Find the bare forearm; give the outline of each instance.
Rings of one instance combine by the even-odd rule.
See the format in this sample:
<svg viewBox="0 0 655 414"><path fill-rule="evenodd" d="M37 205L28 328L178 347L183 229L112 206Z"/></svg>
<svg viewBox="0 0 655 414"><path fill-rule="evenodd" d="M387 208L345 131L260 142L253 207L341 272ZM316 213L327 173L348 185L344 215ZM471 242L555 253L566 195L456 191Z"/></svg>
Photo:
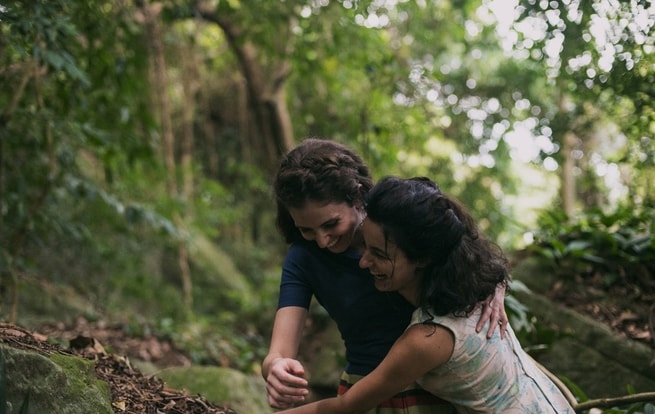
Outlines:
<svg viewBox="0 0 655 414"><path fill-rule="evenodd" d="M325 399L316 402L304 405L288 410L283 411L280 413L289 414L323 414L327 413L332 414L358 414L365 413L367 409L355 409L346 407L346 405L342 397L335 397L331 398Z"/></svg>

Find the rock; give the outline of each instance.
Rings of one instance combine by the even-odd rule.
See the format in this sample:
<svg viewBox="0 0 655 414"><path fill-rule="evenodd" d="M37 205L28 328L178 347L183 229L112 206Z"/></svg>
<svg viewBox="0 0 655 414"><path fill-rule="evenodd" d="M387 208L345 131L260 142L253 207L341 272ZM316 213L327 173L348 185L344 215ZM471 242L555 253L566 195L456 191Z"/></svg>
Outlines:
<svg viewBox="0 0 655 414"><path fill-rule="evenodd" d="M91 413L98 414L113 414L110 392L107 383L97 379L93 362L77 357L60 354L43 355L33 351L18 349L0 344L0 354L4 360L6 371L6 395L9 409L7 413L18 413L27 395L27 401L30 413L85 414Z"/></svg>
<svg viewBox="0 0 655 414"><path fill-rule="evenodd" d="M306 375L310 383L311 393L308 399L311 401L336 396L338 386L341 374L346 364L345 359L345 348L342 339L335 322L330 319L323 322L322 330L316 334L311 343L307 345L309 349L302 349L303 357L310 353L312 358L304 357L309 361L306 364ZM301 347L306 346L304 343Z"/></svg>
<svg viewBox="0 0 655 414"><path fill-rule="evenodd" d="M70 286L52 283L45 281L26 278L20 280L18 286L19 296L17 313L19 325L30 329L34 329L45 324L55 321L65 324L72 324L81 314L94 320L98 317L94 304L81 296Z"/></svg>
<svg viewBox="0 0 655 414"><path fill-rule="evenodd" d="M620 337L605 326L573 310L552 301L540 293L546 291L553 281L553 272L543 260L531 258L522 262L514 269L513 278L522 281L530 288L532 292L514 292L516 297L541 323L556 327L558 331L564 333L563 337L556 340L546 349L537 353L534 357L556 375L570 380L590 398L606 398L627 395L632 388L636 393L652 391L655 387L655 362L653 351L643 344Z"/></svg>
<svg viewBox="0 0 655 414"><path fill-rule="evenodd" d="M267 414L276 412L268 405L264 381L260 376L248 375L232 369L219 367L201 366L192 366L190 367L178 367L168 368L157 373L158 377L164 381L168 387L187 391L191 395L201 395L208 400L229 408L239 413L250 413Z"/></svg>

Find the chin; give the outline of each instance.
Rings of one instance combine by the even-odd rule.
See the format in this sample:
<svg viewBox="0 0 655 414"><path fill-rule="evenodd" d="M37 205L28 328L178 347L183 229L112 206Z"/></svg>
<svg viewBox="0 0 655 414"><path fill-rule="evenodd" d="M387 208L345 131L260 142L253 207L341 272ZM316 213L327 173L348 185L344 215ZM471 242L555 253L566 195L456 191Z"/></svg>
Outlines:
<svg viewBox="0 0 655 414"><path fill-rule="evenodd" d="M342 253L346 251L350 246L350 241L346 242L342 239L340 239L335 245L325 248L329 251L333 253Z"/></svg>
<svg viewBox="0 0 655 414"><path fill-rule="evenodd" d="M393 291L391 284L387 279L381 280L374 279L374 284L377 290L382 291Z"/></svg>
<svg viewBox="0 0 655 414"><path fill-rule="evenodd" d="M345 252L348 248L348 246L341 246L338 242L336 245L331 247L327 248L327 250L333 253L341 253Z"/></svg>

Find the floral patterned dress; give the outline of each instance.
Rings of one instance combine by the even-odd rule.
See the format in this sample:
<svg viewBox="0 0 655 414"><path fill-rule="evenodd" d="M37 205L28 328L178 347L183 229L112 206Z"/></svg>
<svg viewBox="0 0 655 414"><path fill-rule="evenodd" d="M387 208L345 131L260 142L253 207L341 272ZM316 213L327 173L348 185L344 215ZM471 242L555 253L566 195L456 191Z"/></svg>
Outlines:
<svg viewBox="0 0 655 414"><path fill-rule="evenodd" d="M487 327L477 333L474 329L480 317L479 306L469 317L457 317L452 315L434 316L418 308L414 313L410 326L427 321L447 327L454 334L455 344L453 354L447 363L429 372L417 382L426 390L454 404L459 413L515 413L519 414L574 413L573 409L556 385L551 381L522 348L511 327L507 327L505 338L501 339L499 329L495 330L492 338L486 339Z"/></svg>

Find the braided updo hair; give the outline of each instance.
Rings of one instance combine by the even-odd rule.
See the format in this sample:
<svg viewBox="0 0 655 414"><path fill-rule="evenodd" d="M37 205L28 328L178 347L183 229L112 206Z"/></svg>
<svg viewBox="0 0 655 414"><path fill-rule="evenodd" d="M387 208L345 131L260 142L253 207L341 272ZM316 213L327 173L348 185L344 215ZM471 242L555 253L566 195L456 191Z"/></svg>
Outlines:
<svg viewBox="0 0 655 414"><path fill-rule="evenodd" d="M363 204L363 196L372 186L373 182L368 168L359 155L346 146L337 142L318 138L307 138L284 156L280 163L273 185L277 208L276 226L287 243L302 239L302 237L289 213L289 208L302 208L307 201L322 203L346 203L350 206L354 206L357 202Z"/></svg>
<svg viewBox="0 0 655 414"><path fill-rule="evenodd" d="M411 261L426 263L423 269L420 291L419 305L438 315L452 314L465 315L472 311L478 303L493 295L497 285L508 281L507 260L499 247L481 235L472 217L457 200L443 193L435 183L426 177L416 177L408 179L384 177L364 197L368 219L381 226L385 239L396 244Z"/></svg>

